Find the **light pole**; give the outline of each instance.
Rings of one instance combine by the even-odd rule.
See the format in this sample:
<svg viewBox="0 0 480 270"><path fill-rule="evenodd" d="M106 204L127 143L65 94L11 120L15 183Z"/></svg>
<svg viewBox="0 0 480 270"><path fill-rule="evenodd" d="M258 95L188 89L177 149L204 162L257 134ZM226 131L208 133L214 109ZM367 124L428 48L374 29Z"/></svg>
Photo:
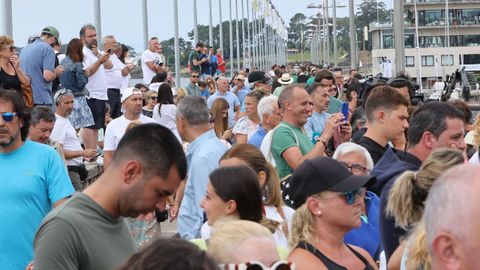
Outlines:
<svg viewBox="0 0 480 270"><path fill-rule="evenodd" d="M356 67L356 58L357 60L356 51L356 29L354 19L354 0L350 0L349 3L349 21L350 41L350 51L351 69L357 68Z"/></svg>
<svg viewBox="0 0 480 270"><path fill-rule="evenodd" d="M232 77L233 75L233 38L232 19L232 0L229 0L229 15L230 15L229 25L230 51L230 73Z"/></svg>
<svg viewBox="0 0 480 270"><path fill-rule="evenodd" d="M394 34L395 56L396 56L395 63L395 72L398 73L405 69L405 54L404 31L404 25L403 18L404 14L403 9L403 1L394 1L394 25L393 31L394 29Z"/></svg>
<svg viewBox="0 0 480 270"><path fill-rule="evenodd" d="M213 47L213 34L212 17L212 0L209 0L209 46L212 47Z"/></svg>
<svg viewBox="0 0 480 270"><path fill-rule="evenodd" d="M246 3L247 24L247 45L248 51L249 67L253 66L252 65L252 59L251 61L252 54L251 50L252 46L252 43L250 33L250 23L249 6L249 0L247 0Z"/></svg>
<svg viewBox="0 0 480 270"><path fill-rule="evenodd" d="M180 70L180 54L178 26L178 0L174 0L174 33L175 37L174 37L175 57L175 76L176 86L178 87L182 86L180 84L180 79L181 75Z"/></svg>
<svg viewBox="0 0 480 270"><path fill-rule="evenodd" d="M198 37L198 33L197 16L197 4L196 0L193 0L193 11L194 29L194 39L195 43L197 43L199 42Z"/></svg>
<svg viewBox="0 0 480 270"><path fill-rule="evenodd" d="M3 16L3 34L9 36L13 38L13 34L12 13L12 0L2 0Z"/></svg>
<svg viewBox="0 0 480 270"><path fill-rule="evenodd" d="M144 49L148 48L148 13L147 0L142 0L142 17L143 35Z"/></svg>
<svg viewBox="0 0 480 270"><path fill-rule="evenodd" d="M236 48L237 56L236 54L237 60L237 70L239 71L241 70L240 65L240 49L239 32L239 26L238 19L239 21L238 12L238 0L235 0L235 4L236 20L236 41L237 45Z"/></svg>
<svg viewBox="0 0 480 270"><path fill-rule="evenodd" d="M245 34L245 29L244 22L245 18L244 13L244 2L245 1L241 0L241 6L242 20L241 24L242 28L242 56L243 68L245 69Z"/></svg>
<svg viewBox="0 0 480 270"><path fill-rule="evenodd" d="M223 25L222 12L222 8L221 4L222 0L219 0L219 30L220 38L219 45L222 51L222 59L223 57Z"/></svg>
<svg viewBox="0 0 480 270"><path fill-rule="evenodd" d="M102 39L102 35L101 18L101 5L100 0L94 0L94 25L96 29L96 33L99 41L103 40ZM98 42L98 49L101 50L102 48L102 42Z"/></svg>

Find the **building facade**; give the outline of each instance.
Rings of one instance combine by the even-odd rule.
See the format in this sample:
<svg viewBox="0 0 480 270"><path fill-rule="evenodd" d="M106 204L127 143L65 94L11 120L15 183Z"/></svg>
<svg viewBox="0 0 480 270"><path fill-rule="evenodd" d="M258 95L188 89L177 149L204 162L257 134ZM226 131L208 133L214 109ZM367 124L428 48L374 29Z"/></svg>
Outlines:
<svg viewBox="0 0 480 270"><path fill-rule="evenodd" d="M447 1L443 0L416 0L418 23L418 41L419 47L417 52L415 35L416 31L414 0L402 0L404 4L405 60L406 71L414 78L421 76L423 85L429 87L435 82L454 72L460 65L475 64L480 64L480 0L451 0ZM394 42L394 34L391 24L385 24L371 23L369 30L372 34L372 70L374 74L384 71L386 62L394 63L395 59Z"/></svg>

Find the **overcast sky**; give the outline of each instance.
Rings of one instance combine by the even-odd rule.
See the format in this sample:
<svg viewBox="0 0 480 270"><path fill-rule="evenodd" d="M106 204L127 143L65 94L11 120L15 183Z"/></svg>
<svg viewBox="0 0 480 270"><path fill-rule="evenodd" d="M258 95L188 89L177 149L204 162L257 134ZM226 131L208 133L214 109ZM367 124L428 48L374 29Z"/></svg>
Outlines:
<svg viewBox="0 0 480 270"><path fill-rule="evenodd" d="M78 32L82 25L93 22L93 0L13 0L13 37L17 46L24 46L29 36L37 34L47 25L53 25L59 29L62 42L68 42L71 38L78 37ZM132 46L138 51L143 51L142 33L141 0L101 0L102 28L102 35L113 34L118 41ZM148 16L149 36L158 36L161 40L168 39L174 36L173 8L173 0L148 0ZM313 9L307 9L306 6L311 3L320 3L324 0L272 0L273 4L278 10L287 25L293 15L299 12L304 13L307 17L312 15L317 11ZM178 0L179 12L179 36L186 38L188 33L193 27L193 0ZM209 0L197 0L198 24L209 25ZM212 0L212 16L213 26L219 23L219 0ZM220 0L222 4L222 15L224 21L229 19L229 0ZM232 12L233 19L235 19L235 2L238 1L239 13L241 19L241 6L242 0L231 0L233 5ZM348 8L338 8L337 13L338 18L348 16ZM0 28L3 35L3 6L0 6ZM348 0L337 0L338 4L348 5ZM388 8L392 6L393 0L384 0ZM357 6L362 0L355 0ZM243 0L246 9L246 2L251 0Z"/></svg>

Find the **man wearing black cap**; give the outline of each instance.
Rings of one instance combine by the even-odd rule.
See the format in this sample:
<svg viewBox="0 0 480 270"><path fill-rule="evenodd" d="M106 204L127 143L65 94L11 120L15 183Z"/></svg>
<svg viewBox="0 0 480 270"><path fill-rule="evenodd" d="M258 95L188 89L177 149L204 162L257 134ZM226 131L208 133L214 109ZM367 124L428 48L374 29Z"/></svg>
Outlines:
<svg viewBox="0 0 480 270"><path fill-rule="evenodd" d="M270 95L271 91L271 87L268 83L269 79L266 77L264 72L260 71L252 71L248 76L248 81L250 85L251 90L258 90L262 92L266 95Z"/></svg>
<svg viewBox="0 0 480 270"><path fill-rule="evenodd" d="M20 57L21 61L20 66L23 71L31 77L31 82L34 104L52 106L53 101L52 90L52 81L63 73L64 69L62 65L55 68L55 53L52 46L59 37L59 32L54 26L47 26L42 31L40 37L33 42L22 49Z"/></svg>

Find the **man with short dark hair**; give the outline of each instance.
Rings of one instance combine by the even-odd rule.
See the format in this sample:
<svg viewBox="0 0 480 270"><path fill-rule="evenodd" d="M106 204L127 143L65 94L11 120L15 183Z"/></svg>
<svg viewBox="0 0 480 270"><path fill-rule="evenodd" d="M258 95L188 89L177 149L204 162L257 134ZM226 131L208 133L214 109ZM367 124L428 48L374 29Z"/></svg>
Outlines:
<svg viewBox="0 0 480 270"><path fill-rule="evenodd" d="M49 107L41 106L37 106L32 109L30 113L31 121L30 127L28 133L27 139L36 142L48 145L54 148L57 152L66 165L64 153L61 144L51 139L50 136L54 128L55 123L56 119L55 114Z"/></svg>
<svg viewBox="0 0 480 270"><path fill-rule="evenodd" d="M377 178L375 186L375 190L380 193L380 228L382 243L388 260L398 246L400 238L406 234L405 230L395 226L395 218L384 215L391 188L400 174L408 170L417 171L420 167L421 163L428 157L433 149L441 147L457 148L465 151L466 145L463 139L464 130L463 113L452 105L444 102L430 102L423 105L413 113L410 119L408 134L408 147L406 152L400 151L389 148L375 166L372 172Z"/></svg>
<svg viewBox="0 0 480 270"><path fill-rule="evenodd" d="M209 60L207 58L199 59L201 53L204 47L204 43L198 42L195 47L195 49L191 51L188 57L188 61L190 69L191 72L196 71L199 75L201 72L201 64L205 63Z"/></svg>
<svg viewBox="0 0 480 270"><path fill-rule="evenodd" d="M369 152L375 164L381 159L388 147L387 143L395 140L404 135L405 130L408 128L408 102L398 91L387 85L379 85L374 87L366 101L365 110L368 129L361 140L357 143L366 148Z"/></svg>
<svg viewBox="0 0 480 270"><path fill-rule="evenodd" d="M33 250L32 243L35 232L44 216L53 208L65 201L74 191L63 162L54 149L46 145L34 142L26 139L28 131L29 119L22 98L16 91L0 89L0 178L2 182L0 190L0 241L0 264L2 269L11 270L24 269L33 258Z"/></svg>
<svg viewBox="0 0 480 270"><path fill-rule="evenodd" d="M209 121L209 111L204 99L198 96L187 96L182 99L178 105L177 110L177 128L180 135L183 140L190 143L188 148L187 157L189 166L188 171L188 180L185 187L182 187L182 191L179 196L175 198L175 207L179 209L177 229L181 237L188 240L200 237L200 229L204 222L204 213L200 207L200 202L205 196L209 175L218 165L220 158L228 148L217 137L214 130L210 128Z"/></svg>
<svg viewBox="0 0 480 270"><path fill-rule="evenodd" d="M189 84L185 87L187 91L189 96L199 96L200 94L200 90L198 84L200 73L197 71L192 71L190 74L190 80Z"/></svg>
<svg viewBox="0 0 480 270"><path fill-rule="evenodd" d="M320 83L328 87L329 87L328 94L329 92L330 98L328 110L328 113L332 114L340 112L342 104L342 102L337 98L338 96L338 90L336 87L334 77L332 73L328 70L324 69L318 72L315 77L314 82L316 83Z"/></svg>
<svg viewBox="0 0 480 270"><path fill-rule="evenodd" d="M157 37L150 38L148 48L142 53L141 60L143 77L143 81L146 85L150 84L152 79L158 71L165 71L165 64L162 57L159 53L161 46Z"/></svg>
<svg viewBox="0 0 480 270"><path fill-rule="evenodd" d="M36 234L34 243L35 253L34 268L39 269L59 270L67 269L90 270L98 269L111 270L116 269L134 253L134 244L129 227L123 217L136 217L164 207L167 197L174 194L179 185L186 176L187 162L181 145L169 129L157 124L146 124L135 127L127 132L120 142L117 150L112 159L111 164L99 178L81 193L77 193L56 211L52 211L42 222Z"/></svg>
<svg viewBox="0 0 480 270"><path fill-rule="evenodd" d="M32 43L23 48L20 55L20 66L23 71L30 76L33 96L34 105L43 105L52 106L52 81L59 77L63 73L64 69L62 65L55 68L55 53L52 47L51 47L59 37L59 32L54 26L48 26L43 29L39 38L38 38Z"/></svg>

